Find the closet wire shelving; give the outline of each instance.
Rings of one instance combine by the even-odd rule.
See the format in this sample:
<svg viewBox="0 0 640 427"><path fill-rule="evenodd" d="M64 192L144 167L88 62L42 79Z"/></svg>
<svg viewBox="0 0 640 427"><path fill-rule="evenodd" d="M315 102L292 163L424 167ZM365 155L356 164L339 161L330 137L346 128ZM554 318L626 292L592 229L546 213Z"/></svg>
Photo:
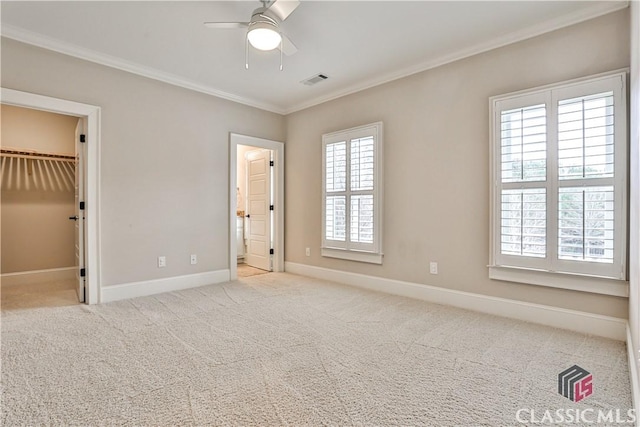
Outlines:
<svg viewBox="0 0 640 427"><path fill-rule="evenodd" d="M3 191L28 191L33 190L37 191L72 192L75 187L76 159L74 155L68 154L51 153L5 147L0 149L0 186Z"/></svg>

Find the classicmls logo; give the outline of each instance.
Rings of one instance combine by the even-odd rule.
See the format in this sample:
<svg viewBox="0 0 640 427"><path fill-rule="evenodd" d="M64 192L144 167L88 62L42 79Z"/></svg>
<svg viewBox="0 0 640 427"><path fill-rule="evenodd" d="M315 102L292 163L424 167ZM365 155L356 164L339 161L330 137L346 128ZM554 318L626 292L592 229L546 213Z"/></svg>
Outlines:
<svg viewBox="0 0 640 427"><path fill-rule="evenodd" d="M537 424L551 425L556 424L604 424L609 425L614 424L634 424L637 420L635 409L624 410L620 408L603 410L586 407L572 407L568 408L562 408L539 410L532 408L521 408L516 411L516 419L519 423L528 425ZM579 366L575 365L558 374L558 393L574 402L580 402L593 393L593 375Z"/></svg>
<svg viewBox="0 0 640 427"><path fill-rule="evenodd" d="M560 373L558 376L558 393L574 402L578 402L589 396L593 393L592 374L577 365L573 365L573 366Z"/></svg>

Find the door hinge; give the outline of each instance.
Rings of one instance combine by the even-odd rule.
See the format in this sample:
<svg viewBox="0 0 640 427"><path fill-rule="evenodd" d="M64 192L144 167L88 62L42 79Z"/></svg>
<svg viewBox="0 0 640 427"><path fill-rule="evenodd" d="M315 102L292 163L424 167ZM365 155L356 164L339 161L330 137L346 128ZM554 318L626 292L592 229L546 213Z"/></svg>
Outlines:
<svg viewBox="0 0 640 427"><path fill-rule="evenodd" d="M85 268L81 268L80 271L80 277L85 277L86 275L86 270Z"/></svg>
<svg viewBox="0 0 640 427"><path fill-rule="evenodd" d="M274 253L274 249L270 249L270 254L273 255Z"/></svg>
<svg viewBox="0 0 640 427"><path fill-rule="evenodd" d="M81 143L85 143L86 141L86 135L82 134L80 136L80 141Z"/></svg>
<svg viewBox="0 0 640 427"><path fill-rule="evenodd" d="M274 209L274 205L270 205L270 211L273 211Z"/></svg>
<svg viewBox="0 0 640 427"><path fill-rule="evenodd" d="M79 203L79 209L81 210L85 210L85 203L86 202L82 201L80 202Z"/></svg>
<svg viewBox="0 0 640 427"><path fill-rule="evenodd" d="M274 162L272 159L270 162L270 166L274 166Z"/></svg>

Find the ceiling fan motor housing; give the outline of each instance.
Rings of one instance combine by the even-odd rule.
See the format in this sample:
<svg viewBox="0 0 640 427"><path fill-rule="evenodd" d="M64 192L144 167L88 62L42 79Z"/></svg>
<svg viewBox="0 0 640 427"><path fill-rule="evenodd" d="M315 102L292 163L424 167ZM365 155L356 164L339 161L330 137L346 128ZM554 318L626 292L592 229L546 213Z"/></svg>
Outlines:
<svg viewBox="0 0 640 427"><path fill-rule="evenodd" d="M279 32L280 19L272 12L267 8L262 7L255 10L252 14L251 19L249 23L249 31L257 25L264 26Z"/></svg>
<svg viewBox="0 0 640 427"><path fill-rule="evenodd" d="M248 25L247 38L251 45L260 50L273 50L281 43L282 37L279 30L280 19L272 12L263 7L255 10L252 15L251 20Z"/></svg>

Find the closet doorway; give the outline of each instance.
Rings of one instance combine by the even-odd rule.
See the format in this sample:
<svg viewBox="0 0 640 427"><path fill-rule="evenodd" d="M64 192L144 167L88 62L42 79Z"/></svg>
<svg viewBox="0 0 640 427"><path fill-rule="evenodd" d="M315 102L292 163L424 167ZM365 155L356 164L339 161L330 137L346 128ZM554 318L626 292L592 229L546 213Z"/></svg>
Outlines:
<svg viewBox="0 0 640 427"><path fill-rule="evenodd" d="M74 141L84 123L81 118L8 105L1 105L2 133L0 176L2 220L2 305L3 309L66 305L76 304L84 301L84 286L76 277L78 260L84 261L81 256L83 243L74 232L74 226L67 218L75 214L74 193L83 199L77 176L82 167L83 156Z"/></svg>
<svg viewBox="0 0 640 427"><path fill-rule="evenodd" d="M284 271L283 242L284 209L283 197L284 143L235 134L230 135L230 248L229 252L231 281L241 277L251 276L273 271Z"/></svg>
<svg viewBox="0 0 640 427"><path fill-rule="evenodd" d="M2 165L3 203L5 193L17 203L7 209L3 206L2 248L3 256L2 286L17 287L15 292L30 294L30 290L21 285L62 279L72 282L72 300L67 293L66 302L99 303L99 266L97 254L98 215L97 172L99 145L99 119L100 111L98 107L2 88L1 96L3 111L19 112L27 117L58 117L68 128L68 141L59 146L47 146L43 140L31 138L18 132L17 136L7 139L5 121L11 118L3 114ZM56 238L45 236L47 227L35 234L29 235L29 225L22 224L22 236L6 235L17 227L4 227L7 213L19 221L25 219L23 214L28 207L31 217L40 215L39 226L45 217L52 221L49 231L61 234L57 237L65 242L55 242ZM36 251L44 248L44 258L36 259ZM48 305L59 305L65 303L60 301L42 301ZM47 247L51 243L63 243L66 247ZM53 199L54 203L46 206L42 202L46 199ZM32 122L28 125L36 130L40 124ZM62 262L65 267L53 267L56 262ZM4 291L3 300L9 295ZM39 298L36 292L32 299ZM26 301L25 306L34 306ZM8 255L10 264L5 262ZM40 129L45 135L47 130Z"/></svg>

